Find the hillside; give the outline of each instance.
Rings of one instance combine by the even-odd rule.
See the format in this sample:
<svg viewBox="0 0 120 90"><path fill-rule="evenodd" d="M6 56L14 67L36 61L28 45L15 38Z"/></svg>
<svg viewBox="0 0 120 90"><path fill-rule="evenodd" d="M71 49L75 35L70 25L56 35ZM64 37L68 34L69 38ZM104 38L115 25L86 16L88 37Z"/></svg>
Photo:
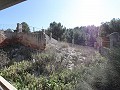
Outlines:
<svg viewBox="0 0 120 90"><path fill-rule="evenodd" d="M60 87L61 89L60 90L72 90L74 89L79 90L76 88L82 88L80 89L84 90L88 88L92 90L91 84L94 82L97 82L93 80L95 79L96 78L95 74L101 75L103 78L103 71L99 71L104 69L100 67L102 66L100 65L105 65L107 61L93 48L92 47L75 45L72 48L70 44L63 42L59 42L55 40L52 39L47 45L45 50L43 51L33 50L24 46L19 44L14 46L10 46L3 48L2 47L1 53L3 53L3 56L7 57L9 59L4 59L8 62L6 63L2 63L3 59L1 59L1 65L4 64L0 71L1 76L2 76L9 81L19 90L26 90L26 88L30 89L31 88L37 88L34 90L58 90ZM89 81L88 77L90 77L94 79ZM97 88L95 85L97 84L95 83L93 88ZM87 87L83 87L83 85L87 85ZM100 81L103 83L105 82ZM3 67L6 66L6 68ZM97 72L96 70L97 68Z"/></svg>

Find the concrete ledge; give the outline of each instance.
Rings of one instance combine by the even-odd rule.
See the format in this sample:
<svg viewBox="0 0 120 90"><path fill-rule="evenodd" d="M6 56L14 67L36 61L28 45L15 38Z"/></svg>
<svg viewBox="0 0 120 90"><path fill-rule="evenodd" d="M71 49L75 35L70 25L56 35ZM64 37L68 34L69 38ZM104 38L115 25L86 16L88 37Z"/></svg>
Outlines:
<svg viewBox="0 0 120 90"><path fill-rule="evenodd" d="M1 76L0 77L0 90L3 90L1 89L6 90L18 90L13 86Z"/></svg>

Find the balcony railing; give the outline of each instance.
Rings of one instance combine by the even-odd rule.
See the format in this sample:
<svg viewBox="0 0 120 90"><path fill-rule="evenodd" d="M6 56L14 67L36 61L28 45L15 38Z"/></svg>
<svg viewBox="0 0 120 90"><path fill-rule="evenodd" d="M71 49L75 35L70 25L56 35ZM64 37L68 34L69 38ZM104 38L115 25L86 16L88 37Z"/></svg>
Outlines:
<svg viewBox="0 0 120 90"><path fill-rule="evenodd" d="M0 77L0 90L18 90L13 86L1 76Z"/></svg>

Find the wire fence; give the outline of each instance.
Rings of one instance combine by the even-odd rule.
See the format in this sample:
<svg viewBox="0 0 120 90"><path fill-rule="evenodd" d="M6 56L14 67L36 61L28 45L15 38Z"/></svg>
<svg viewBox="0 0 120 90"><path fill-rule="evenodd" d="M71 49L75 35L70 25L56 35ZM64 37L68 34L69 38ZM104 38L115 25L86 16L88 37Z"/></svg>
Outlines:
<svg viewBox="0 0 120 90"><path fill-rule="evenodd" d="M0 24L0 30L7 30L8 29L15 30L17 26L17 24Z"/></svg>
<svg viewBox="0 0 120 90"><path fill-rule="evenodd" d="M40 31L43 29L41 28L31 26L29 26L29 28L31 32Z"/></svg>
<svg viewBox="0 0 120 90"><path fill-rule="evenodd" d="M16 30L17 26L17 24L0 24L0 30L5 30L3 31L8 30L12 30L12 31ZM41 28L32 26L28 26L31 32L41 31L43 29Z"/></svg>

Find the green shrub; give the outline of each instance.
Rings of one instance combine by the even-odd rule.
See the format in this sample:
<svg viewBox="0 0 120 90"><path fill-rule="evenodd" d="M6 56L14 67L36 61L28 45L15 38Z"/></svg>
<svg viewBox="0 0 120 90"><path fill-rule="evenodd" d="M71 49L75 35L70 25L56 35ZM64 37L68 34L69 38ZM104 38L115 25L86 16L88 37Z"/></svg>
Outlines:
<svg viewBox="0 0 120 90"><path fill-rule="evenodd" d="M57 72L55 69L56 61L56 55L44 53L41 54L33 55L34 61L35 62L29 61L14 62L14 64L8 67L4 68L0 70L0 75L4 77L5 79L11 83L19 90L79 90L79 89L83 90L87 89L88 90L92 90L91 88L96 89L96 85L101 87L104 83L103 79L105 78L104 75L105 75L104 73L107 60L100 56L100 54L96 53L96 57L94 57L91 63L87 66L84 64L78 65L80 66L72 70L68 70L67 68L62 68L59 72L59 68Z"/></svg>
<svg viewBox="0 0 120 90"><path fill-rule="evenodd" d="M106 71L107 73L107 79L108 81L106 85L106 88L109 88L111 90L115 89L116 90L120 90L120 48L114 48L112 51L111 49L110 56L107 67Z"/></svg>

